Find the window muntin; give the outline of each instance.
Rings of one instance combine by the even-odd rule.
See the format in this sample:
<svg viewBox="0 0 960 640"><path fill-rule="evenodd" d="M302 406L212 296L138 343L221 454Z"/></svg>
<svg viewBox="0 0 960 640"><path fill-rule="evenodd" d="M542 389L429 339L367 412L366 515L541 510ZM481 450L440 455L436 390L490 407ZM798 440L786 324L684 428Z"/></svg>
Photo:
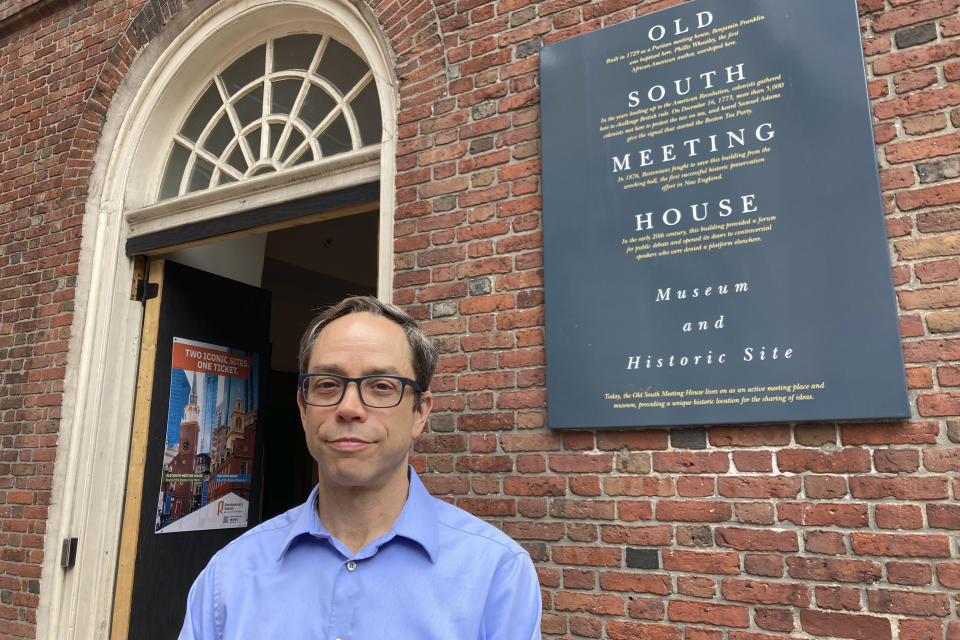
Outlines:
<svg viewBox="0 0 960 640"><path fill-rule="evenodd" d="M295 34L269 40L240 56L215 76L199 97L172 141L161 182L158 200L164 200L308 163L380 142L382 127L376 83L366 62L345 45L327 35L311 34Z"/></svg>

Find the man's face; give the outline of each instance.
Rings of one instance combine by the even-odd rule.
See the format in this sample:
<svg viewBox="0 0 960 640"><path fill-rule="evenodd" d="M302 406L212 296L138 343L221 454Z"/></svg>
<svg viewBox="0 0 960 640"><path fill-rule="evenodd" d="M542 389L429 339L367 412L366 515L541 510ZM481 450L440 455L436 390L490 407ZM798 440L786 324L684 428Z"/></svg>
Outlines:
<svg viewBox="0 0 960 640"><path fill-rule="evenodd" d="M318 464L321 481L327 488L350 487L380 489L395 482L404 483L409 449L413 439L423 431L432 403L431 392L423 392L419 409L413 409L414 389L406 387L401 404L391 408L371 408L362 404L356 384L350 383L341 402L337 406L321 407L306 405L298 392L298 403L309 451ZM330 373L351 377L379 374L397 375L414 379L410 348L403 330L398 324L386 318L364 312L346 315L333 321L321 331L310 352L307 373Z"/></svg>

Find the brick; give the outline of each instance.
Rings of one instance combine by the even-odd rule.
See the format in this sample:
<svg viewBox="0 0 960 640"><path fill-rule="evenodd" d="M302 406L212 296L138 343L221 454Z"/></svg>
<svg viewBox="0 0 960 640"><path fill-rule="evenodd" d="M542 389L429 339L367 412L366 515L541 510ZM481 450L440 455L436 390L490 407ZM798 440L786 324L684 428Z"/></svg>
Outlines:
<svg viewBox="0 0 960 640"><path fill-rule="evenodd" d="M764 629L774 631L791 632L794 628L793 614L791 610L765 607L756 607L754 614L754 620L757 626Z"/></svg>
<svg viewBox="0 0 960 640"><path fill-rule="evenodd" d="M605 547L553 546L550 551L553 562L560 564L568 564L580 566L621 566L621 552L620 548Z"/></svg>
<svg viewBox="0 0 960 640"><path fill-rule="evenodd" d="M925 506L929 528L943 529L960 530L960 506L949 504L928 504Z"/></svg>
<svg viewBox="0 0 960 640"><path fill-rule="evenodd" d="M927 233L949 231L960 229L960 208L953 208L927 212L920 212L916 214L917 228L922 232Z"/></svg>
<svg viewBox="0 0 960 640"><path fill-rule="evenodd" d="M938 185L926 188L898 192L896 198L898 207L902 210L907 211L923 207L936 206L960 202L960 182Z"/></svg>
<svg viewBox="0 0 960 640"><path fill-rule="evenodd" d="M878 16L872 22L872 28L875 33L882 32L934 19L940 17L955 15L960 4L957 0L933 0L925 2L920 2L897 9L889 10Z"/></svg>
<svg viewBox="0 0 960 640"><path fill-rule="evenodd" d="M625 544L645 546L655 546L668 545L673 541L672 529L667 526L656 526L603 525L601 537L603 541L610 544Z"/></svg>
<svg viewBox="0 0 960 640"><path fill-rule="evenodd" d="M656 519L662 521L705 522L722 522L731 519L732 509L730 503L687 500L688 501L662 500L656 505Z"/></svg>
<svg viewBox="0 0 960 640"><path fill-rule="evenodd" d="M847 528L862 528L869 525L869 516L867 504L791 503L781 502L776 505L778 521L783 522L791 522L798 525L811 526L837 526Z"/></svg>
<svg viewBox="0 0 960 640"><path fill-rule="evenodd" d="M874 446L904 444L931 444L936 443L939 432L939 424L935 421L917 421L913 422L892 424L888 423L872 423L845 425L841 426L842 441L845 446L869 445Z"/></svg>
<svg viewBox="0 0 960 640"><path fill-rule="evenodd" d="M960 588L960 563L950 562L936 563L936 572L938 583L947 588L955 589Z"/></svg>
<svg viewBox="0 0 960 640"><path fill-rule="evenodd" d="M947 128L947 119L945 114L941 113L933 113L907 118L903 118L902 122L903 130L908 134L914 136L921 136Z"/></svg>
<svg viewBox="0 0 960 640"><path fill-rule="evenodd" d="M609 620L606 625L607 636L613 640L682 640L681 631L673 625L651 624L617 620ZM688 633L687 638L693 640Z"/></svg>
<svg viewBox="0 0 960 640"><path fill-rule="evenodd" d="M585 454L551 454L549 457L549 466L552 471L560 473L586 473L609 472L612 470L613 455L609 454L601 454L597 455Z"/></svg>
<svg viewBox="0 0 960 640"><path fill-rule="evenodd" d="M727 601L746 602L754 604L778 604L801 607L809 606L812 594L810 587L806 585L777 583L754 580L732 579L724 579L721 583L721 593Z"/></svg>
<svg viewBox="0 0 960 640"><path fill-rule="evenodd" d="M896 449L882 449L874 452L874 465L877 471L881 473L911 473L916 472L919 468L919 454L916 450Z"/></svg>
<svg viewBox="0 0 960 640"><path fill-rule="evenodd" d="M555 495L564 495L566 492L566 479L561 477L528 477L510 477L504 478L503 484L504 492L510 495L536 496Z"/></svg>
<svg viewBox="0 0 960 640"><path fill-rule="evenodd" d="M600 589L623 592L648 593L663 595L669 595L672 589L669 577L662 575L630 572L610 571L600 571Z"/></svg>
<svg viewBox="0 0 960 640"><path fill-rule="evenodd" d="M614 595L591 594L563 591L558 591L555 597L555 606L558 611L582 611L597 615L623 615L625 610L625 604L622 597Z"/></svg>
<svg viewBox="0 0 960 640"><path fill-rule="evenodd" d="M949 614L951 609L949 597L942 593L928 593L887 589L867 590L868 605L869 610L874 612L922 616L944 616Z"/></svg>
<svg viewBox="0 0 960 640"><path fill-rule="evenodd" d="M935 24L929 22L918 26L902 29L896 32L895 37L896 44L899 49L903 49L935 40L937 37L937 30Z"/></svg>
<svg viewBox="0 0 960 640"><path fill-rule="evenodd" d="M920 178L921 184L926 184L948 180L960 177L960 157L953 156L925 162L921 162L917 164L917 173ZM942 128L946 128L946 118L945 114L938 114L941 116Z"/></svg>
<svg viewBox="0 0 960 640"><path fill-rule="evenodd" d="M854 532L850 536L851 547L855 554L895 557L928 557L937 558L950 556L950 541L948 536L942 535L898 534L890 534Z"/></svg>
<svg viewBox="0 0 960 640"><path fill-rule="evenodd" d="M933 375L930 367L922 366L920 367L907 367L906 372L907 386L911 389L929 389L933 387Z"/></svg>
<svg viewBox="0 0 960 640"><path fill-rule="evenodd" d="M848 587L831 586L831 587L817 585L815 589L817 605L824 609L847 611L860 611L862 608L860 590Z"/></svg>
<svg viewBox="0 0 960 640"><path fill-rule="evenodd" d="M778 531L727 527L717 528L715 533L718 547L728 547L743 551L771 551L794 552L799 550L799 546L796 532L790 531Z"/></svg>
<svg viewBox="0 0 960 640"><path fill-rule="evenodd" d="M614 519L615 503L608 501L595 501L563 499L557 498L550 501L549 512L552 517L578 519L591 519L610 520Z"/></svg>
<svg viewBox="0 0 960 640"><path fill-rule="evenodd" d="M750 625L749 616L749 608L745 606L723 604L707 602L672 599L668 605L668 617L670 621L709 624L728 627L746 628Z"/></svg>
<svg viewBox="0 0 960 640"><path fill-rule="evenodd" d="M944 88L936 88L889 100L878 102L874 108L874 113L880 120L901 116L905 116L934 111L960 104L960 87L955 85Z"/></svg>
<svg viewBox="0 0 960 640"><path fill-rule="evenodd" d="M793 477L734 476L718 478L718 492L721 496L733 498L774 498L795 497L800 494L801 484L801 478L795 476Z"/></svg>
<svg viewBox="0 0 960 640"><path fill-rule="evenodd" d="M941 499L947 496L949 489L946 478L933 476L904 477L900 476L872 477L859 476L850 478L850 492L853 497L865 499L877 499L889 497L895 497L899 499Z"/></svg>
<svg viewBox="0 0 960 640"><path fill-rule="evenodd" d="M913 162L920 160L925 160L935 157L955 154L960 146L960 133L954 133L918 140L914 140L889 144L884 147L884 151L887 161L892 163Z"/></svg>
<svg viewBox="0 0 960 640"><path fill-rule="evenodd" d="M960 393L935 393L933 394L921 394L917 399L917 406L919 414L926 417L933 416L940 416L955 415L960 412Z"/></svg>
<svg viewBox="0 0 960 640"><path fill-rule="evenodd" d="M887 581L892 584L909 585L923 585L930 584L932 580L932 571L930 565L925 563L895 562L886 562Z"/></svg>
<svg viewBox="0 0 960 640"><path fill-rule="evenodd" d="M918 529L923 527L923 518L922 511L919 505L904 505L878 504L875 508L875 518L877 527L884 529Z"/></svg>
<svg viewBox="0 0 960 640"><path fill-rule="evenodd" d="M870 457L867 451L857 448L840 449L835 453L825 453L819 450L805 449L782 449L777 454L777 460L780 470L784 472L843 473L861 473L870 471Z"/></svg>
<svg viewBox="0 0 960 640"><path fill-rule="evenodd" d="M805 547L808 552L815 553L837 555L843 555L846 551L846 547L844 537L841 533L830 531L805 531L804 534Z"/></svg>
<svg viewBox="0 0 960 640"><path fill-rule="evenodd" d="M824 635L830 637L849 638L855 640L892 640L892 633L889 620L881 617L807 610L800 610L800 624L803 631L816 635Z"/></svg>
<svg viewBox="0 0 960 640"><path fill-rule="evenodd" d="M943 637L944 631L943 622L936 620L898 619L899 633L900 640L938 640Z"/></svg>

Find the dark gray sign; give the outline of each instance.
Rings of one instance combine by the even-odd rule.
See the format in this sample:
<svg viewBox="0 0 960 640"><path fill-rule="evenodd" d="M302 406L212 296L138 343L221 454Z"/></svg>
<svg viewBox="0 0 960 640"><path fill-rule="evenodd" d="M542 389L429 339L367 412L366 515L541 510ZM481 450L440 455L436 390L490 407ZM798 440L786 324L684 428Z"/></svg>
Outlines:
<svg viewBox="0 0 960 640"><path fill-rule="evenodd" d="M910 416L862 57L855 0L698 0L542 48L541 57L548 421L555 428L770 422Z"/></svg>

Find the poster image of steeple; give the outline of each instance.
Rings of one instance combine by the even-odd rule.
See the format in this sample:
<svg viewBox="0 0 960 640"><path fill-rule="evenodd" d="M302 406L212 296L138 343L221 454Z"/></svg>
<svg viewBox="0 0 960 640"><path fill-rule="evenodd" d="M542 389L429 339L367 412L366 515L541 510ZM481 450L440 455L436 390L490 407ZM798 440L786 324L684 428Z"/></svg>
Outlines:
<svg viewBox="0 0 960 640"><path fill-rule="evenodd" d="M173 354L162 478L158 496L155 533L163 533L243 527L247 526L259 402L258 354L176 337L173 341Z"/></svg>

